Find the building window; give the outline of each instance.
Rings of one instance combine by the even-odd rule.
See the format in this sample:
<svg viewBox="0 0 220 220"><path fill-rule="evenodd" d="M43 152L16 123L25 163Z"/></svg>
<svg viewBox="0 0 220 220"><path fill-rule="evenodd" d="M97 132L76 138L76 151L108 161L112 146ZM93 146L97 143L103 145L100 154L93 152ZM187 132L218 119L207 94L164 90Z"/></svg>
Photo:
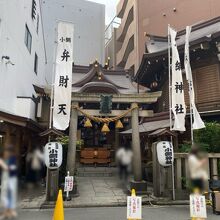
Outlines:
<svg viewBox="0 0 220 220"><path fill-rule="evenodd" d="M25 27L25 44L29 52L31 53L32 40L32 36L27 25Z"/></svg>
<svg viewBox="0 0 220 220"><path fill-rule="evenodd" d="M38 35L39 29L39 15L38 13L37 18L36 31Z"/></svg>
<svg viewBox="0 0 220 220"><path fill-rule="evenodd" d="M38 57L36 53L35 53L34 66L34 71L37 75L38 69Z"/></svg>
<svg viewBox="0 0 220 220"><path fill-rule="evenodd" d="M36 19L36 1L34 0L32 0L32 9L31 16L32 14L32 19Z"/></svg>

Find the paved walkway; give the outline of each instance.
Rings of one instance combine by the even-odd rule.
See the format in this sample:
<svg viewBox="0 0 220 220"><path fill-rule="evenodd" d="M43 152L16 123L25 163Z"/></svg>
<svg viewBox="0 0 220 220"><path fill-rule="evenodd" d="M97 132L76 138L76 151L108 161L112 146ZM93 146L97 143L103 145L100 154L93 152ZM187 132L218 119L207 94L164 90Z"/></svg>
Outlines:
<svg viewBox="0 0 220 220"><path fill-rule="evenodd" d="M80 195L78 198L74 198L73 201L75 204L86 205L107 205L105 206L112 205L117 205L121 203L126 201L127 192L125 190L126 186L116 177L112 176L114 177L79 177L77 178L78 182L78 190Z"/></svg>
<svg viewBox="0 0 220 220"><path fill-rule="evenodd" d="M102 207L125 206L126 202L127 193L125 184L120 181L115 175L107 177L77 177L78 188L79 196L74 198L70 201L64 201L64 207L68 208L87 207ZM30 191L24 193L23 192L19 203L19 207L25 209L53 208L54 208L54 202L45 202L45 188L41 187L39 188L34 188ZM171 204L169 205L178 204L187 204L189 201L170 201L165 199L159 200L151 196L142 196L143 204L151 204L151 202L155 204L162 205ZM149 193L153 193L149 186L148 189Z"/></svg>
<svg viewBox="0 0 220 220"><path fill-rule="evenodd" d="M70 201L64 203L65 207L78 207L107 206L111 206L124 205L126 202L126 198L127 194L125 185L115 176L109 177L77 177L77 180L79 196L74 198ZM55 203L45 203L45 189L41 187L42 188L35 188L31 190L22 193L20 197L19 208L32 208L51 207Z"/></svg>

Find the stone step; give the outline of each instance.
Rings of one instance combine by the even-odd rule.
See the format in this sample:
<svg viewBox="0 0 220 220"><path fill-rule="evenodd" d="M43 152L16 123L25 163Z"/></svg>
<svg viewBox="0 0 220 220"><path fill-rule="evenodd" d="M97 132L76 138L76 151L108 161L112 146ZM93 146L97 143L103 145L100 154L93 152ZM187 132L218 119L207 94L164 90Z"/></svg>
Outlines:
<svg viewBox="0 0 220 220"><path fill-rule="evenodd" d="M115 175L111 172L78 172L77 175L79 177L109 177Z"/></svg>
<svg viewBox="0 0 220 220"><path fill-rule="evenodd" d="M106 177L113 176L117 174L117 168L113 167L78 167L77 170L77 176L81 177L85 176L83 177Z"/></svg>
<svg viewBox="0 0 220 220"><path fill-rule="evenodd" d="M117 168L115 167L78 167L77 170L79 172L117 172Z"/></svg>

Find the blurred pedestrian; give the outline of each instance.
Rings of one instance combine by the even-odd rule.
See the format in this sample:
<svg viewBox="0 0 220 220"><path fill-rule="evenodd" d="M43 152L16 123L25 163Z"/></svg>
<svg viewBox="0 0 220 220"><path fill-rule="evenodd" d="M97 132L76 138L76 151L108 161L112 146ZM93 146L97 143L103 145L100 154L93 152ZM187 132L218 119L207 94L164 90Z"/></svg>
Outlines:
<svg viewBox="0 0 220 220"><path fill-rule="evenodd" d="M8 171L8 167L4 160L4 158L2 159L0 159L1 176L1 202L4 210L3 211L3 215L0 216L0 219L3 219L5 215L6 217L7 207L7 200L8 184L8 176L9 178Z"/></svg>
<svg viewBox="0 0 220 220"><path fill-rule="evenodd" d="M200 193L204 190L206 181L208 180L208 175L206 167L208 162L206 158L200 156L200 151L198 145L194 144L192 147L191 151L188 158L189 167L191 182L191 184L193 191L199 191Z"/></svg>
<svg viewBox="0 0 220 220"><path fill-rule="evenodd" d="M133 154L132 150L127 146L121 146L116 153L116 160L118 165L119 171L119 175L120 179L125 180L127 181L129 173L129 169L131 166Z"/></svg>
<svg viewBox="0 0 220 220"><path fill-rule="evenodd" d="M28 167L28 182L32 184L38 184L42 177L42 172L44 160L44 156L41 150L37 147L35 148L29 152L28 152L26 160Z"/></svg>
<svg viewBox="0 0 220 220"><path fill-rule="evenodd" d="M0 219L11 218L17 217L16 206L17 208L17 183L18 185L17 176L17 161L14 147L11 146L4 149L4 161L1 161L1 166L3 169L2 178L2 182L1 195L4 211L3 210L3 215L0 216Z"/></svg>

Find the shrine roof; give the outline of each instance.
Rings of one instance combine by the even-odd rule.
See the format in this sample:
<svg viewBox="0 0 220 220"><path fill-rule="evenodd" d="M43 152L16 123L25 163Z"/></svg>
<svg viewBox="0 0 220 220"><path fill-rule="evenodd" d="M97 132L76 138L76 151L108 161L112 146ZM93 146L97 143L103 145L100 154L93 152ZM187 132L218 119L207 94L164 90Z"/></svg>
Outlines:
<svg viewBox="0 0 220 220"><path fill-rule="evenodd" d="M205 22L202 22L192 26L192 30L190 36L190 45L194 45L205 41L210 41L215 38L219 36L220 36L220 17L216 17L216 18L209 20ZM149 34L147 34L147 35L149 39L146 43L146 48L148 52L148 54L151 53L158 53L161 51L166 51L167 53L168 47L168 37L166 36L157 36ZM185 29L177 32L176 42L178 47L184 46L185 42L185 37L186 31Z"/></svg>
<svg viewBox="0 0 220 220"><path fill-rule="evenodd" d="M148 40L146 43L146 49L147 53L144 54L139 68L135 76L135 81L138 81L141 85L149 87L152 81L155 76L154 75L163 70L167 73L168 57L168 36L157 36L148 34ZM190 46L190 50L191 62L197 62L197 57L208 57L213 54L213 50L217 50L216 46L220 39L220 17L216 17L216 18L203 22L197 24L192 26L192 30L190 36L189 42ZM187 31L183 30L177 32L177 36L176 40L180 56L181 62L183 61L184 53L185 35Z"/></svg>
<svg viewBox="0 0 220 220"><path fill-rule="evenodd" d="M108 89L114 93L121 94L133 94L137 93L137 89L134 82L132 82L132 78L130 72L127 70L112 70L106 69L96 61L94 63L89 65L90 66L83 66L77 65L73 66L72 85L72 91L77 93L88 92L88 88L90 93L91 92L100 91L103 89L107 90ZM142 89L140 92L145 93L143 92L147 92L147 89Z"/></svg>

